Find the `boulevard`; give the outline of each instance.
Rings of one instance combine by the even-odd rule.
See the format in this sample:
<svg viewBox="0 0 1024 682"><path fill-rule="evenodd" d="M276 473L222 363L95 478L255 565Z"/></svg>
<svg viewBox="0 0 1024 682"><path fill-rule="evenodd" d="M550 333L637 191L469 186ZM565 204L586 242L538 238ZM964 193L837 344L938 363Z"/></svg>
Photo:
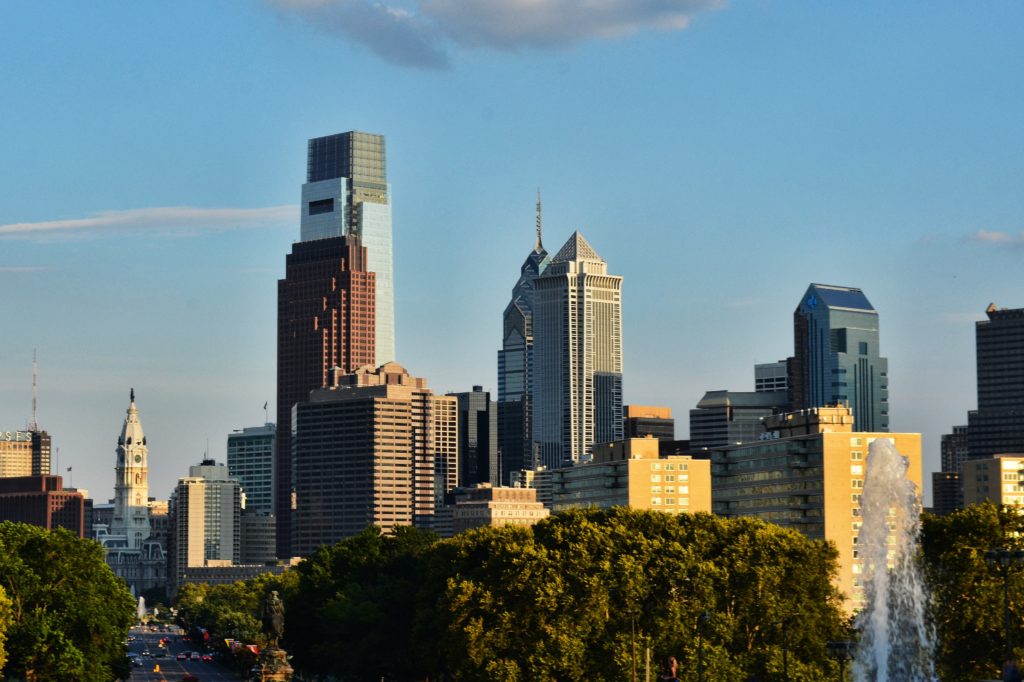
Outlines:
<svg viewBox="0 0 1024 682"><path fill-rule="evenodd" d="M181 640L181 630L177 628L168 628L168 632L154 630L147 626L136 626L131 628L129 635L135 639L128 642L128 653L140 655L143 665L139 667L132 667L131 682L181 681L189 672L201 682L237 682L240 676L216 661L206 662L199 660L178 660L177 655L182 652L203 651L192 642ZM159 647L160 638L171 638L164 649ZM143 652L149 650L150 656L143 656ZM158 665L160 671L154 671Z"/></svg>

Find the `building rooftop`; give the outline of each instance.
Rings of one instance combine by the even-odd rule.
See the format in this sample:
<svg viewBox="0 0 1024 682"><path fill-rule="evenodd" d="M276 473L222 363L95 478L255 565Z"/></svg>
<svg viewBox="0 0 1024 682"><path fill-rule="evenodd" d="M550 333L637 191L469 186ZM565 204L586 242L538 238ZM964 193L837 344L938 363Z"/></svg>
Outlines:
<svg viewBox="0 0 1024 682"><path fill-rule="evenodd" d="M592 246L587 242L579 231L575 231L553 258L552 262L584 261L605 262Z"/></svg>
<svg viewBox="0 0 1024 682"><path fill-rule="evenodd" d="M818 301L830 308L839 308L875 312L875 310L860 288L856 288L819 284L812 284L806 300L808 307L814 308Z"/></svg>

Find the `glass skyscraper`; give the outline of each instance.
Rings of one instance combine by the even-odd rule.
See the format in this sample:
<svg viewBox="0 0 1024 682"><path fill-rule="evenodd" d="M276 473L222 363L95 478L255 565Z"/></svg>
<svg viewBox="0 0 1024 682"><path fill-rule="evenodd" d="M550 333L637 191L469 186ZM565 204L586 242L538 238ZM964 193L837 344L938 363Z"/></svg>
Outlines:
<svg viewBox="0 0 1024 682"><path fill-rule="evenodd" d="M500 454L500 485L510 485L510 472L535 468L532 433L532 393L534 280L548 268L549 256L542 243L541 199L537 194L536 243L521 267L521 274L513 289L511 299L503 314L503 328L502 349L498 351L498 446Z"/></svg>
<svg viewBox="0 0 1024 682"><path fill-rule="evenodd" d="M850 406L854 419L854 431L884 432L889 430L888 375L887 359L880 356L879 339L879 316L860 288L811 284L794 313L794 343L795 351L794 374L791 387L794 410L843 404Z"/></svg>
<svg viewBox="0 0 1024 682"><path fill-rule="evenodd" d="M998 453L1018 453L1024 450L1024 309L1000 309L991 304L985 311L988 319L976 322L977 410L969 412L967 434L968 454L971 459L991 456Z"/></svg>
<svg viewBox="0 0 1024 682"><path fill-rule="evenodd" d="M375 325L375 366L395 360L392 225L389 186L386 179L385 139L382 135L353 131L308 140L307 181L302 188L301 241L305 242L357 233L368 254L367 270L376 274Z"/></svg>
<svg viewBox="0 0 1024 682"><path fill-rule="evenodd" d="M552 468L589 461L593 444L623 439L621 290L622 277L608 274L606 263L579 232L575 232L553 258L543 274L534 280L534 388L533 434L540 456L540 464Z"/></svg>

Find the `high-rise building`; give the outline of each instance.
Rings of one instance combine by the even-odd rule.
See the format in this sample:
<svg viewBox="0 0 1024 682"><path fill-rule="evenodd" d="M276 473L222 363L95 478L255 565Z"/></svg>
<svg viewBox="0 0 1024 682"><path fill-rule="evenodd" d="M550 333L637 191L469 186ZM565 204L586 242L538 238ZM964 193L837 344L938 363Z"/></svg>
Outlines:
<svg viewBox="0 0 1024 682"><path fill-rule="evenodd" d="M852 412L857 430L867 432L889 431L888 374L888 360L879 354L879 315L860 289L812 283L794 313L794 374L791 385L793 410L841 404L848 405Z"/></svg>
<svg viewBox="0 0 1024 682"><path fill-rule="evenodd" d="M997 505L1024 507L1024 452L1013 454L999 454L989 457L973 458L963 463L960 477L964 504L968 506L986 501L990 501Z"/></svg>
<svg viewBox="0 0 1024 682"><path fill-rule="evenodd" d="M946 472L959 472L963 462L967 460L969 455L968 434L968 425L963 425L953 426L952 433L942 435L940 439L940 451L941 471Z"/></svg>
<svg viewBox="0 0 1024 682"><path fill-rule="evenodd" d="M549 479L551 508L556 512L572 508L627 506L638 509L650 509L675 514L687 512L711 512L711 493L710 460L681 456L660 456L659 441L652 436L594 445L592 462L541 472L538 477Z"/></svg>
<svg viewBox="0 0 1024 682"><path fill-rule="evenodd" d="M534 335L533 330L534 280L548 268L549 256L542 243L542 219L540 194L538 190L536 212L536 242L521 267L521 274L512 291L512 297L503 314L502 349L498 351L498 444L501 462L500 483L508 486L511 472L535 466L532 432L533 390L533 351Z"/></svg>
<svg viewBox="0 0 1024 682"><path fill-rule="evenodd" d="M788 391L788 363L785 359L777 362L755 364L754 368L755 374L755 392L765 392Z"/></svg>
<svg viewBox="0 0 1024 682"><path fill-rule="evenodd" d="M788 401L785 392L739 392L721 390L706 392L695 409L689 411L690 436L689 447L693 450L702 450L758 440L764 432L762 420L786 409Z"/></svg>
<svg viewBox="0 0 1024 682"><path fill-rule="evenodd" d="M27 430L0 431L0 477L49 476L51 471L51 438L47 432L30 426Z"/></svg>
<svg viewBox="0 0 1024 682"><path fill-rule="evenodd" d="M976 322L977 404L977 410L968 413L968 448L970 458L987 458L999 453L1024 452L1024 309L999 309L991 303L986 310L988 319Z"/></svg>
<svg viewBox="0 0 1024 682"><path fill-rule="evenodd" d="M495 487L488 484L480 484L469 488L460 488L454 495L454 504L450 510L452 518L452 534L457 534L473 528L486 527L498 527L511 525L530 526L549 516L550 511L537 501L537 491L529 488Z"/></svg>
<svg viewBox="0 0 1024 682"><path fill-rule="evenodd" d="M625 405L624 433L625 439L636 438L643 438L649 435L661 441L671 441L675 439L674 421L670 407L636 405Z"/></svg>
<svg viewBox="0 0 1024 682"><path fill-rule="evenodd" d="M272 422L258 427L247 427L229 434L227 440L227 463L229 475L241 483L245 499L245 509L251 513L266 515L274 515L274 485L273 476L276 427Z"/></svg>
<svg viewBox="0 0 1024 682"><path fill-rule="evenodd" d="M832 541L838 551L839 571L836 582L841 591L851 599L846 606L858 607L863 604L863 587L860 576L864 567L857 550L861 519L860 501L865 479L869 446L875 440L888 439L907 462L906 476L921 493L921 434L853 431L854 419L848 406L810 408L803 411L772 416L765 420L767 440L728 446L712 452L712 504L714 513L727 518L753 516L800 532L811 539Z"/></svg>
<svg viewBox="0 0 1024 682"><path fill-rule="evenodd" d="M275 503L278 538L278 557L291 557L290 540L293 480L292 471L292 410L295 403L308 401L310 391L323 387L332 368L339 367L345 372L351 372L362 366L373 365L375 354L375 274L367 269L367 249L355 234L342 237L331 237L295 243L286 261L286 277L278 282L277 419L280 436L275 443Z"/></svg>
<svg viewBox="0 0 1024 682"><path fill-rule="evenodd" d="M540 464L553 468L590 459L593 444L621 440L623 435L621 286L623 277L608 274L606 263L577 230L565 243L542 274L534 279L534 388L533 437L540 452Z"/></svg>
<svg viewBox="0 0 1024 682"><path fill-rule="evenodd" d="M208 566L224 566L240 563L241 509L241 487L237 480L230 479L227 466L208 459L189 467L189 476L179 479L170 501L170 523L169 574L172 592L184 582L189 568Z"/></svg>
<svg viewBox="0 0 1024 682"><path fill-rule="evenodd" d="M388 363L376 369L364 367L351 374L333 372L330 386L311 392L309 401L296 404L293 442L296 507L292 515L293 553L305 557L322 545L335 543L374 524L387 533L400 525L431 526L435 502L434 419L432 393L424 379L413 377L398 363Z"/></svg>
<svg viewBox="0 0 1024 682"><path fill-rule="evenodd" d="M390 191L386 176L385 141L382 135L353 131L308 140L307 181L302 189L301 242L307 242L352 234L358 235L368 252L366 270L376 274L375 356L368 364L379 366L395 359L395 342L393 300L392 231Z"/></svg>
<svg viewBox="0 0 1024 682"><path fill-rule="evenodd" d="M85 537L84 508L84 497L80 492L64 490L61 476L44 475L40 476L31 476L0 478L0 521L20 522L38 526L51 530L60 527L67 529L81 538Z"/></svg>
<svg viewBox="0 0 1024 682"><path fill-rule="evenodd" d="M445 495L458 487L459 467L458 457L459 449L459 400L453 396L432 396L432 442L434 451L435 471L434 488L435 510L443 506L445 502Z"/></svg>
<svg viewBox="0 0 1024 682"><path fill-rule="evenodd" d="M963 508L963 491L961 486L960 473L953 471L932 472L932 513L939 515L945 515Z"/></svg>
<svg viewBox="0 0 1024 682"><path fill-rule="evenodd" d="M494 402L490 400L490 393L483 391L482 386L475 385L471 392L450 393L446 394L457 399L459 413L458 418L458 486L466 488L482 483L497 484L499 475L497 428L497 411Z"/></svg>

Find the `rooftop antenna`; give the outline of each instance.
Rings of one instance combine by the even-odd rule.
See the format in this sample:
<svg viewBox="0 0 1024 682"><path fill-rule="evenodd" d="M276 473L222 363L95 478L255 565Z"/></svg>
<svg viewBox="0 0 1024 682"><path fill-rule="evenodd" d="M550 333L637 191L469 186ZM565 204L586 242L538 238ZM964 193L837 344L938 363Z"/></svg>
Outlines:
<svg viewBox="0 0 1024 682"><path fill-rule="evenodd" d="M32 421L29 430L37 432L39 431L37 416L37 354L36 349L33 349L33 364L32 387Z"/></svg>
<svg viewBox="0 0 1024 682"><path fill-rule="evenodd" d="M542 238L542 211L541 192L539 186L537 191L536 214L536 226L537 238L535 247L535 251L543 251Z"/></svg>

